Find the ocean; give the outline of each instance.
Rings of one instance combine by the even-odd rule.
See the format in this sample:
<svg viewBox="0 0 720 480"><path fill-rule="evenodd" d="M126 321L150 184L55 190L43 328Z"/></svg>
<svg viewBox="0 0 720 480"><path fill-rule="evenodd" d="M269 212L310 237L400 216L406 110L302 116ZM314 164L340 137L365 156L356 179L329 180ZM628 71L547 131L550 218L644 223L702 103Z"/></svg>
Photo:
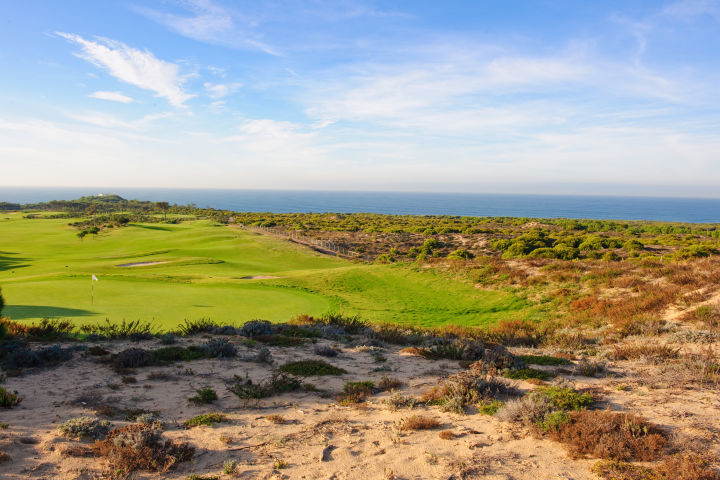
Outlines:
<svg viewBox="0 0 720 480"><path fill-rule="evenodd" d="M390 214L531 217L538 218L554 218L640 220L704 223L720 222L720 199L711 198L637 197L602 196L548 195L445 193L352 192L334 191L242 190L118 188L103 189L89 188L0 187L0 201L26 203L54 200L67 200L100 193L113 193L129 199L160 201L238 211L269 212L283 213L292 212L330 212L347 213L366 212Z"/></svg>

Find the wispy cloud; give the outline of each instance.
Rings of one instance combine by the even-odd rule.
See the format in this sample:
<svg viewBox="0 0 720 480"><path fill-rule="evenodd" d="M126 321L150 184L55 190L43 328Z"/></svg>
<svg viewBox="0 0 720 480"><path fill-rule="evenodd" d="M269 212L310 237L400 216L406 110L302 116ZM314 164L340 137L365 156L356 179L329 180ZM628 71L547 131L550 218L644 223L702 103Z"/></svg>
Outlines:
<svg viewBox="0 0 720 480"><path fill-rule="evenodd" d="M243 86L242 83L218 84L214 84L210 82L203 83L209 97L216 99L222 98L227 96L234 92Z"/></svg>
<svg viewBox="0 0 720 480"><path fill-rule="evenodd" d="M113 128L124 128L132 130L136 130L147 126L154 121L170 117L173 113L167 112L146 115L138 119L128 121L107 113L92 111L90 112L66 112L66 116L71 119L87 124L100 127Z"/></svg>
<svg viewBox="0 0 720 480"><path fill-rule="evenodd" d="M140 88L155 92L156 96L167 99L171 104L177 107L183 107L184 103L195 96L185 92L182 87L185 79L180 73L179 65L158 59L148 50L139 50L131 47L121 42L108 39L99 39L95 41L87 40L76 34L57 32L58 35L81 47L82 52L76 55L105 70L111 75L124 82Z"/></svg>
<svg viewBox="0 0 720 480"><path fill-rule="evenodd" d="M178 15L147 8L135 8L137 12L163 25L181 35L200 41L217 45L261 51L273 55L279 55L277 50L261 40L260 36L252 31L252 20L235 15L228 9L214 3L209 0L188 0L180 4L188 10L189 15ZM239 18L245 25L237 25Z"/></svg>
<svg viewBox="0 0 720 480"><path fill-rule="evenodd" d="M99 99L118 102L123 103L130 103L134 101L134 99L130 97L125 95L118 91L110 92L112 91L97 91L90 94L89 97Z"/></svg>

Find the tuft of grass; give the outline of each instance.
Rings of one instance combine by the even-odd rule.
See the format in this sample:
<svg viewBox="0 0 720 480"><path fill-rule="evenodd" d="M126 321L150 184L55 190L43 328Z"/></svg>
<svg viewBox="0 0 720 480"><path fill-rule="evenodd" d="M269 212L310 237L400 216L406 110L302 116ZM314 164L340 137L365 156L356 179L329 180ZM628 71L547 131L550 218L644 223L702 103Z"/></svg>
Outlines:
<svg viewBox="0 0 720 480"><path fill-rule="evenodd" d="M341 375L347 373L345 370L334 366L322 360L302 360L293 362L287 363L279 367L280 372L281 371L292 375L303 376Z"/></svg>
<svg viewBox="0 0 720 480"><path fill-rule="evenodd" d="M438 428L442 425L438 420L434 418L421 415L415 415L408 417L401 420L398 428L403 431L412 430L412 431L434 429Z"/></svg>
<svg viewBox="0 0 720 480"><path fill-rule="evenodd" d="M284 424L287 420L282 416L278 414L270 414L272 415L267 415L265 418L269 421L274 424Z"/></svg>
<svg viewBox="0 0 720 480"><path fill-rule="evenodd" d="M230 475L234 473L236 469L237 465L237 461L230 459L224 462L223 467L223 473L226 475Z"/></svg>
<svg viewBox="0 0 720 480"><path fill-rule="evenodd" d="M219 413L206 413L191 418L183 422L183 426L190 428L198 426L212 426L213 424L225 422L227 419L226 415Z"/></svg>
<svg viewBox="0 0 720 480"><path fill-rule="evenodd" d="M218 399L217 393L211 387L207 386L196 390L196 395L188 399L188 402L197 405L208 404L213 402Z"/></svg>
<svg viewBox="0 0 720 480"><path fill-rule="evenodd" d="M194 320L185 319L183 323L176 327L176 333L182 336L186 336L195 335L201 333L209 333L215 328L219 326L219 324L207 318L202 318Z"/></svg>
<svg viewBox="0 0 720 480"><path fill-rule="evenodd" d="M438 437L444 440L452 440L454 439L458 436L450 430L443 430L438 433Z"/></svg>

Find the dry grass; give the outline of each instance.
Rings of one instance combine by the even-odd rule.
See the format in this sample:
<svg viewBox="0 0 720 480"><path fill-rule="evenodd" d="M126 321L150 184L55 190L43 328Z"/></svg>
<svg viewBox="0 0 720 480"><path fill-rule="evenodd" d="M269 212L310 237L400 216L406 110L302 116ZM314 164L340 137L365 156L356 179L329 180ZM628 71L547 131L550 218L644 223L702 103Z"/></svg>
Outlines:
<svg viewBox="0 0 720 480"><path fill-rule="evenodd" d="M403 431L411 431L435 429L441 427L441 422L434 418L421 415L414 415L401 420L399 429Z"/></svg>
<svg viewBox="0 0 720 480"><path fill-rule="evenodd" d="M679 349L669 345L644 342L645 343L621 344L614 345L610 351L610 357L615 360L628 360L641 359L655 363L672 359L679 358Z"/></svg>
<svg viewBox="0 0 720 480"><path fill-rule="evenodd" d="M264 418L274 424L282 424L286 423L286 419L282 416L277 414L270 414L272 415L268 415Z"/></svg>
<svg viewBox="0 0 720 480"><path fill-rule="evenodd" d="M444 440L452 440L454 439L458 436L450 430L443 430L438 433L438 437Z"/></svg>

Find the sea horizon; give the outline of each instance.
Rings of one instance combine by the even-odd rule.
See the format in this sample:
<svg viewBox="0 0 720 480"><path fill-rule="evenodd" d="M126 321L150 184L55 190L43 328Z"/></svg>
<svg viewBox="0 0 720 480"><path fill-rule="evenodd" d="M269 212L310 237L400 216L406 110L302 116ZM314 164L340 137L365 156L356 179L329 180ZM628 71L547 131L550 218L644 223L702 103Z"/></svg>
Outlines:
<svg viewBox="0 0 720 480"><path fill-rule="evenodd" d="M357 191L308 190L263 190L241 189L89 187L3 187L0 191L0 201L25 204L59 200L71 200L82 196L104 194L116 194L128 199L163 201L180 205L194 204L198 207L237 211L284 213L360 213L494 217L560 218L580 219L665 221L669 222L710 223L720 222L720 198L607 195L484 193Z"/></svg>

